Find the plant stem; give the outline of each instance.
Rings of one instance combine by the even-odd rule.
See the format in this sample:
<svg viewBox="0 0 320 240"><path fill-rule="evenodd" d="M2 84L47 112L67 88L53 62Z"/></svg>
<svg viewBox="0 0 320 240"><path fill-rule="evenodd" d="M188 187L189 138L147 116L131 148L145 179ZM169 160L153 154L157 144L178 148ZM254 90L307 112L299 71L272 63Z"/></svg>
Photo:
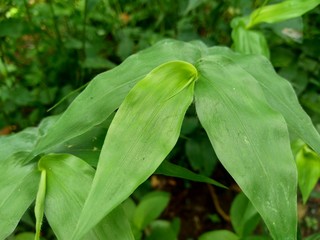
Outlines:
<svg viewBox="0 0 320 240"><path fill-rule="evenodd" d="M58 43L58 48L60 48L64 45L62 45L62 40L61 35L59 30L56 16L54 10L53 5L51 0L47 0L49 5L50 10L52 17L53 22L55 31L57 37Z"/></svg>
<svg viewBox="0 0 320 240"><path fill-rule="evenodd" d="M32 28L33 32L35 32L35 25L33 23L30 11L28 4L26 0L23 0L24 2L25 7L28 21L30 24ZM36 52L38 62L41 63L40 54L39 49L38 42L34 36L33 34L32 36L33 44L34 44Z"/></svg>
<svg viewBox="0 0 320 240"><path fill-rule="evenodd" d="M85 0L84 5L84 14L83 21L82 38L82 50L81 55L82 61L85 61L86 57L86 29L87 11L88 6L87 4L87 0ZM85 74L85 68L81 68L80 75L80 77L77 82L77 86L82 85L83 83L84 78Z"/></svg>
<svg viewBox="0 0 320 240"><path fill-rule="evenodd" d="M227 215L221 207L219 201L218 197L213 186L208 184L208 188L213 201L215 207L218 213L225 221L230 222L231 220L229 215Z"/></svg>
<svg viewBox="0 0 320 240"><path fill-rule="evenodd" d="M85 60L85 56L86 54L85 55L86 39L86 27L87 11L87 0L85 0L84 11L83 25L82 40L82 47L83 57Z"/></svg>
<svg viewBox="0 0 320 240"><path fill-rule="evenodd" d="M0 55L2 63L4 68L4 72L5 78L8 77L9 72L5 61L3 48L2 45L2 40L0 43Z"/></svg>

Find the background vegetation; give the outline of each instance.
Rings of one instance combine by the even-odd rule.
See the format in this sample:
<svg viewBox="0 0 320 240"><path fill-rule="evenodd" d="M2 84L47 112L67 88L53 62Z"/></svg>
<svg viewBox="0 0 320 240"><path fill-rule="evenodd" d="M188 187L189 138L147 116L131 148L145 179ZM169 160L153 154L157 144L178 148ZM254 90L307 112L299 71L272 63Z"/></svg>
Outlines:
<svg viewBox="0 0 320 240"><path fill-rule="evenodd" d="M185 41L201 40L210 46L219 45L232 46L230 22L236 17L248 15L259 6L280 1L238 0L219 1L214 0L72 0L1 0L0 8L0 134L8 134L30 126L35 126L46 116L61 113L85 85L97 74L117 66L130 55L150 46L164 38L172 38ZM207 176L212 176L234 190L228 191L173 178L166 178L155 175L133 194L134 203L128 202L129 209L132 204L139 204L143 210L136 209L133 217L140 227L135 234L154 236L150 233L166 229L165 234L179 234L180 239L193 239L212 229L233 229L237 233L247 228L230 222L229 209L239 190L232 179L214 157L210 143L195 117L195 113L189 109L181 137L170 157L174 162ZM262 24L255 28L262 31L267 40L270 51L270 58L278 73L291 82L303 107L311 117L316 127L320 131L320 9L318 7L300 17L274 24ZM319 185L316 187L306 205L300 204L301 233L306 236L320 230L320 212L316 206L320 201ZM164 203L147 222L141 222L139 212L146 212L149 205L145 195L155 189L171 192L168 194L162 192L154 198ZM27 212L15 234L34 230L34 220L31 213ZM44 225L43 238L52 239L52 231ZM261 223L255 232L263 235L266 231ZM241 208L241 194L234 206ZM161 215L162 220L152 221ZM159 205L156 200L150 206Z"/></svg>

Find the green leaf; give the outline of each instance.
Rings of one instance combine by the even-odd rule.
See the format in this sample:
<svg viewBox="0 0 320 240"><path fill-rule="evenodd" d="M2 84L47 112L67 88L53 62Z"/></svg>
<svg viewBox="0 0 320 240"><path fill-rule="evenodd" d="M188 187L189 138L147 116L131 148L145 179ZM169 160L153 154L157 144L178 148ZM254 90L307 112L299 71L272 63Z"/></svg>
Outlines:
<svg viewBox="0 0 320 240"><path fill-rule="evenodd" d="M253 232L257 226L260 220L260 217L258 213L246 196L242 193L239 193L232 203L232 205L230 211L230 216L232 225L235 231L238 235L242 237L247 236Z"/></svg>
<svg viewBox="0 0 320 240"><path fill-rule="evenodd" d="M188 139L186 142L185 148L186 154L191 165L194 170L199 171L201 175L202 174L206 176L211 176L212 173L218 161L211 144L207 136L198 136L194 139Z"/></svg>
<svg viewBox="0 0 320 240"><path fill-rule="evenodd" d="M51 117L44 118L41 122L38 127L27 128L17 133L8 136L4 136L0 137L0 162L8 158L14 154L20 152L31 152L40 136L44 135L47 131L50 126L56 121L58 116L49 116ZM26 158L28 157L26 154Z"/></svg>
<svg viewBox="0 0 320 240"><path fill-rule="evenodd" d="M193 116L195 117L186 117L184 118L182 127L181 131L181 135L186 135L190 134L194 131L196 130L199 125L199 121L198 121L197 117Z"/></svg>
<svg viewBox="0 0 320 240"><path fill-rule="evenodd" d="M87 11L87 14L91 12L100 1L101 0L86 0L85 3L86 1L85 5L86 7L85 11Z"/></svg>
<svg viewBox="0 0 320 240"><path fill-rule="evenodd" d="M31 232L25 232L21 233L17 235L12 239L14 240L34 240L35 234Z"/></svg>
<svg viewBox="0 0 320 240"><path fill-rule="evenodd" d="M192 102L193 98L193 94L194 82L197 78L197 71L194 66L186 62L178 61L173 61L161 65L152 71L132 89L120 107L113 120L108 131L101 153L93 185L83 210L76 230L72 239L78 239L98 222L104 216L124 200L143 182L155 171L172 149L178 139L183 119L187 109ZM105 208L101 209L102 204Z"/></svg>
<svg viewBox="0 0 320 240"><path fill-rule="evenodd" d="M186 15L191 11L195 9L201 5L206 1L204 0L188 0L188 3L186 8L183 13L183 15Z"/></svg>
<svg viewBox="0 0 320 240"><path fill-rule="evenodd" d="M262 23L260 22L273 23L278 22L293 18L298 17L311 10L320 4L320 0L288 0L275 4L268 5L257 9L250 15L250 19L248 23L247 27L250 28L257 24Z"/></svg>
<svg viewBox="0 0 320 240"><path fill-rule="evenodd" d="M173 228L172 224L168 221L162 220L156 220L150 224L150 235L146 237L146 240L177 240L178 238L177 234L176 233Z"/></svg>
<svg viewBox="0 0 320 240"><path fill-rule="evenodd" d="M159 174L167 176L176 177L193 181L198 182L208 183L219 187L226 188L228 188L227 187L220 183L210 178L200 174L197 174L181 166L171 163L167 161L164 161L159 167L156 171L155 174Z"/></svg>
<svg viewBox="0 0 320 240"><path fill-rule="evenodd" d="M270 106L274 109L282 114L285 119L290 130L294 132L300 138L315 150L320 155L320 136L313 124L310 118L303 109L300 104L294 90L288 81L278 75L277 75L270 62L265 58L261 56L245 56L238 54L236 54L226 48L215 47L210 50L211 54L222 54L226 57L230 58L240 66L258 81Z"/></svg>
<svg viewBox="0 0 320 240"><path fill-rule="evenodd" d="M96 167L105 136L107 132L108 127L109 127L114 116L113 113L108 119L99 125L95 126L85 133L69 140L52 148L52 153L65 153L73 155L85 161L92 166Z"/></svg>
<svg viewBox="0 0 320 240"><path fill-rule="evenodd" d="M306 238L305 240L319 240L320 238L320 233L315 233L317 234L314 234Z"/></svg>
<svg viewBox="0 0 320 240"><path fill-rule="evenodd" d="M130 197L126 199L121 205L123 208L126 215L130 221L132 220L136 207L136 205L134 201Z"/></svg>
<svg viewBox="0 0 320 240"><path fill-rule="evenodd" d="M36 164L31 164L25 165L21 163L26 157L27 153L21 154L16 154L5 160L1 161L0 174L0 239L4 239L10 235L13 232L24 213L34 200L36 196L39 179L40 176L36 166Z"/></svg>
<svg viewBox="0 0 320 240"><path fill-rule="evenodd" d="M10 18L8 19L4 18L0 23L0 37L16 38L20 37L24 34L28 33L30 30L28 23L21 18L20 19L14 18Z"/></svg>
<svg viewBox="0 0 320 240"><path fill-rule="evenodd" d="M142 198L142 199L137 206L133 217L133 223L138 229L142 230L149 224L154 220L160 216L160 215L168 205L170 198L170 194L166 192L155 191L148 194Z"/></svg>
<svg viewBox="0 0 320 240"><path fill-rule="evenodd" d="M232 34L231 34L233 41L233 49L238 52L248 54L260 54L268 58L270 57L270 54L268 45L266 39L263 34L263 33L258 31L247 29L245 25L245 21L241 18L236 18L231 21L232 30Z"/></svg>
<svg viewBox="0 0 320 240"><path fill-rule="evenodd" d="M303 18L301 17L296 17L298 18L294 18L281 22L272 24L270 27L277 35L285 39L286 40L292 40L299 43L302 43L303 37ZM273 50L275 49L277 48L273 48ZM288 50L288 48L285 49Z"/></svg>
<svg viewBox="0 0 320 240"><path fill-rule="evenodd" d="M313 151L307 146L303 146L296 156L296 160L298 171L298 181L299 187L301 191L303 200L303 203L306 203L312 191L317 183L319 178L320 178L320 156Z"/></svg>
<svg viewBox="0 0 320 240"><path fill-rule="evenodd" d="M113 112L118 108L128 93L135 84L142 79L154 68L163 63L174 60L180 60L194 63L198 58L200 54L197 48L191 44L173 40L165 40L157 44L150 48L133 55L127 59L119 66L111 70L98 75L92 81L87 87L72 103L57 122L50 130L48 134L41 138L34 153L36 155L68 140L84 133L91 129L92 127L101 123Z"/></svg>
<svg viewBox="0 0 320 240"><path fill-rule="evenodd" d="M31 151L31 150L35 145L37 139L38 133L38 132L37 128L33 127L34 128L27 128L22 131L18 133L7 136L4 136L0 137L0 162L5 160L14 154L18 152L24 152Z"/></svg>
<svg viewBox="0 0 320 240"><path fill-rule="evenodd" d="M234 233L227 230L217 230L213 231L207 232L201 235L198 239L199 240L213 240L217 239L229 240L240 240L240 238L235 234Z"/></svg>
<svg viewBox="0 0 320 240"><path fill-rule="evenodd" d="M46 172L46 178L47 186L45 206L45 214L50 225L58 239L66 240L70 239L77 222L86 198L88 194L94 175L94 169L86 163L80 159L71 155L63 154L51 154L41 158L39 162L39 167L41 170ZM129 223L120 207L115 209L107 216L94 228L90 232L85 235L83 239L124 239L133 240Z"/></svg>
<svg viewBox="0 0 320 240"><path fill-rule="evenodd" d="M247 236L249 237L240 238L243 240L273 240L268 236Z"/></svg>
<svg viewBox="0 0 320 240"><path fill-rule="evenodd" d="M296 167L291 152L287 127L283 117L269 106L262 90L257 81L237 64L222 56L213 56L202 59L198 66L199 76L195 89L196 110L200 121L206 131L220 161L235 180L263 218L274 239L295 239L297 223L296 202Z"/></svg>

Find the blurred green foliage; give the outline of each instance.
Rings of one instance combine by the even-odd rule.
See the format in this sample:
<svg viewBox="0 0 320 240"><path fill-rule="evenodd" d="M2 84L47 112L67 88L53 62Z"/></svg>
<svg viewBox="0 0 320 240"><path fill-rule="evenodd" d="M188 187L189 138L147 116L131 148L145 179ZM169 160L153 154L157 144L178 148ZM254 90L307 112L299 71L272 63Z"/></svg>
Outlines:
<svg viewBox="0 0 320 240"><path fill-rule="evenodd" d="M210 0L161 0L71 0L2 0L0 5L0 129L13 124L19 129L36 124L45 116L62 112L78 92L72 92L82 86L98 73L114 67L130 55L153 44L162 38L173 38L186 41L199 39L210 45L232 45L230 23L233 18L248 15L259 6L279 1L245 0L214 1ZM292 82L304 106L319 127L320 117L319 102L320 77L319 53L320 27L320 9L316 8L304 16L273 24L261 24L254 29L262 31L267 40L270 49L272 62L282 75ZM65 96L69 97L50 112L46 111Z"/></svg>

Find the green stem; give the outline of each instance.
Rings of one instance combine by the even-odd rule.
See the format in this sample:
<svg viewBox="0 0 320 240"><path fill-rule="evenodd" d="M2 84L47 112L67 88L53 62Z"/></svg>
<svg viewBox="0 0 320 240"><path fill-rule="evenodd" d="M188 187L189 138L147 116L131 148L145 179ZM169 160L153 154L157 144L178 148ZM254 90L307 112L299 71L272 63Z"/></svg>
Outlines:
<svg viewBox="0 0 320 240"><path fill-rule="evenodd" d="M35 25L33 23L30 11L28 4L26 0L23 0L24 2L25 7L28 21L30 24L34 32L35 32ZM38 43L35 38L33 34L32 37L32 38L35 48L38 62L41 63L39 48Z"/></svg>
<svg viewBox="0 0 320 240"><path fill-rule="evenodd" d="M87 0L85 0L84 12L83 25L82 41L82 46L83 56L85 60L85 55L86 39L86 27L87 11Z"/></svg>
<svg viewBox="0 0 320 240"><path fill-rule="evenodd" d="M87 13L87 9L88 5L87 4L87 0L85 0L84 7L83 27L82 32L82 47L81 58L84 62L86 58L86 29ZM80 77L77 82L77 86L81 85L83 82L83 81L85 74L85 68L81 68L80 75Z"/></svg>
<svg viewBox="0 0 320 240"><path fill-rule="evenodd" d="M2 45L2 40L0 43L0 55L2 63L4 68L4 73L6 79L9 75L9 72L5 61L3 48Z"/></svg>
<svg viewBox="0 0 320 240"><path fill-rule="evenodd" d="M51 0L47 0L49 5L50 10L52 17L52 19L54 24L54 28L57 38L58 42L58 46L59 48L63 46L62 44L62 40L61 35L59 30L58 25L57 19L54 11L53 5Z"/></svg>

